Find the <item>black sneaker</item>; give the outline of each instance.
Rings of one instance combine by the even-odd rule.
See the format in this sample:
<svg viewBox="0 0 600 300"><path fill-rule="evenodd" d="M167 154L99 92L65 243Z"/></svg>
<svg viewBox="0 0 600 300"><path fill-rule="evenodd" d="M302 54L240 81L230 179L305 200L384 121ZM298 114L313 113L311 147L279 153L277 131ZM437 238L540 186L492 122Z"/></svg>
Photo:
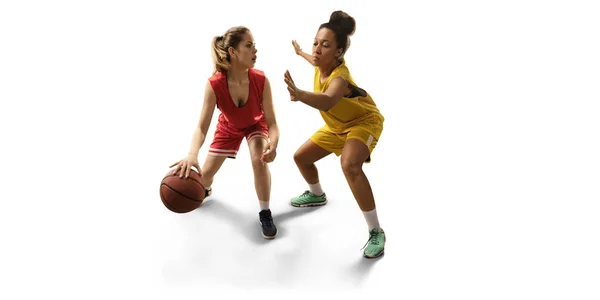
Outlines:
<svg viewBox="0 0 600 300"><path fill-rule="evenodd" d="M212 193L212 188L209 188L205 189L205 198L209 197Z"/></svg>
<svg viewBox="0 0 600 300"><path fill-rule="evenodd" d="M277 233L277 229L273 221L273 220L270 209L266 209L268 210L264 210L260 211L259 215L259 219L262 229L262 233L264 238L269 239L274 239Z"/></svg>

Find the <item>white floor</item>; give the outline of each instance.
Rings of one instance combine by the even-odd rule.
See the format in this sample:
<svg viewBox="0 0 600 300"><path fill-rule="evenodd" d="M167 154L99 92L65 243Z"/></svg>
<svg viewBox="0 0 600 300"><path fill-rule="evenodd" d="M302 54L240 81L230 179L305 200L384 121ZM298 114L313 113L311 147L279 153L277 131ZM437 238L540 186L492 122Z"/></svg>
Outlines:
<svg viewBox="0 0 600 300"><path fill-rule="evenodd" d="M282 153L277 164L272 164L273 191L272 210L280 233L275 240L263 240L258 223L258 205L253 194L249 161L242 155L235 161L227 161L214 185L214 194L199 209L188 214L175 214L163 207L158 195L158 182L166 168L155 163L152 172L138 174L133 188L127 188L129 173L120 171L105 178L91 176L91 170L80 175L96 182L77 181L80 185L69 191L59 178L50 179L48 184L28 192L41 198L37 203L10 204L3 212L3 279L10 283L4 291L23 299L36 295L59 295L68 299L82 297L97 299L135 297L162 299L173 297L191 299L206 295L219 298L226 295L241 296L257 299L273 293L293 299L312 298L320 299L335 295L354 297L391 293L401 298L420 299L458 298L465 299L543 298L548 299L593 299L598 293L593 287L598 278L597 206L590 206L590 190L570 193L570 201L557 196L578 186L568 182L553 187L531 181L532 188L516 190L485 185L486 180L460 173L443 181L435 173L423 174L409 164L415 174L400 173L396 176L374 171L384 163L377 160L365 168L374 185L381 223L387 234L386 254L379 259L367 260L360 255L367 238L366 226L338 167L338 160L332 156L319 163L330 202L324 207L303 209L290 207L288 198L305 189L289 158ZM47 202L42 200L46 193L53 195ZM10 207L22 209L13 216ZM122 197L111 197L117 190ZM100 167L101 173L107 175L107 169ZM114 189L101 189L110 184ZM61 178L70 176L62 171Z"/></svg>

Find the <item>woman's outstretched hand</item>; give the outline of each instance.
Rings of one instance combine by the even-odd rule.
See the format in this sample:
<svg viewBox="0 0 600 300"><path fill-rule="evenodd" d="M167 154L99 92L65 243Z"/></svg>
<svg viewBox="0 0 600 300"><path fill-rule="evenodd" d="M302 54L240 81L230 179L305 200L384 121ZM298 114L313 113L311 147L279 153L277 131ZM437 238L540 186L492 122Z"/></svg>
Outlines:
<svg viewBox="0 0 600 300"><path fill-rule="evenodd" d="M284 80L287 85L288 92L290 93L290 99L293 101L298 101L298 91L299 91L294 82L288 70L287 69L284 75Z"/></svg>

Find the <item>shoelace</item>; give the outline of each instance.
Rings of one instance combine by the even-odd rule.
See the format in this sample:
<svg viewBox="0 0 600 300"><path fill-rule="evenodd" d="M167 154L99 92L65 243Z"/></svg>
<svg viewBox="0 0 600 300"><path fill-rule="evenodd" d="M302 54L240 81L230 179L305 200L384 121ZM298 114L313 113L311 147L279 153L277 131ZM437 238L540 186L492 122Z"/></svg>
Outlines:
<svg viewBox="0 0 600 300"><path fill-rule="evenodd" d="M370 242L375 245L379 245L379 243L377 239L376 239L378 232L377 230L372 230L371 232L370 230L370 235L368 240L366 244L361 248L361 250L365 248Z"/></svg>
<svg viewBox="0 0 600 300"><path fill-rule="evenodd" d="M300 196L303 197L309 196L310 192L311 191L307 190Z"/></svg>
<svg viewBox="0 0 600 300"><path fill-rule="evenodd" d="M267 215L265 215L261 214L260 219L261 223L265 226L269 228L273 227L273 222L272 218Z"/></svg>

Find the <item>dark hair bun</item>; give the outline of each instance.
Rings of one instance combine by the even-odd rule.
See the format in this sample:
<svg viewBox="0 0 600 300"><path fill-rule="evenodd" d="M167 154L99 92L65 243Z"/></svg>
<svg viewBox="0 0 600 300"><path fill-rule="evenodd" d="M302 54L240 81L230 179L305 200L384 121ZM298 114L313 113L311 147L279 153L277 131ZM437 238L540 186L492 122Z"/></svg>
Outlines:
<svg viewBox="0 0 600 300"><path fill-rule="evenodd" d="M356 28L356 24L354 18L350 16L346 13L340 10L333 12L330 17L329 24L338 28L340 32L348 36L350 36L354 34Z"/></svg>

